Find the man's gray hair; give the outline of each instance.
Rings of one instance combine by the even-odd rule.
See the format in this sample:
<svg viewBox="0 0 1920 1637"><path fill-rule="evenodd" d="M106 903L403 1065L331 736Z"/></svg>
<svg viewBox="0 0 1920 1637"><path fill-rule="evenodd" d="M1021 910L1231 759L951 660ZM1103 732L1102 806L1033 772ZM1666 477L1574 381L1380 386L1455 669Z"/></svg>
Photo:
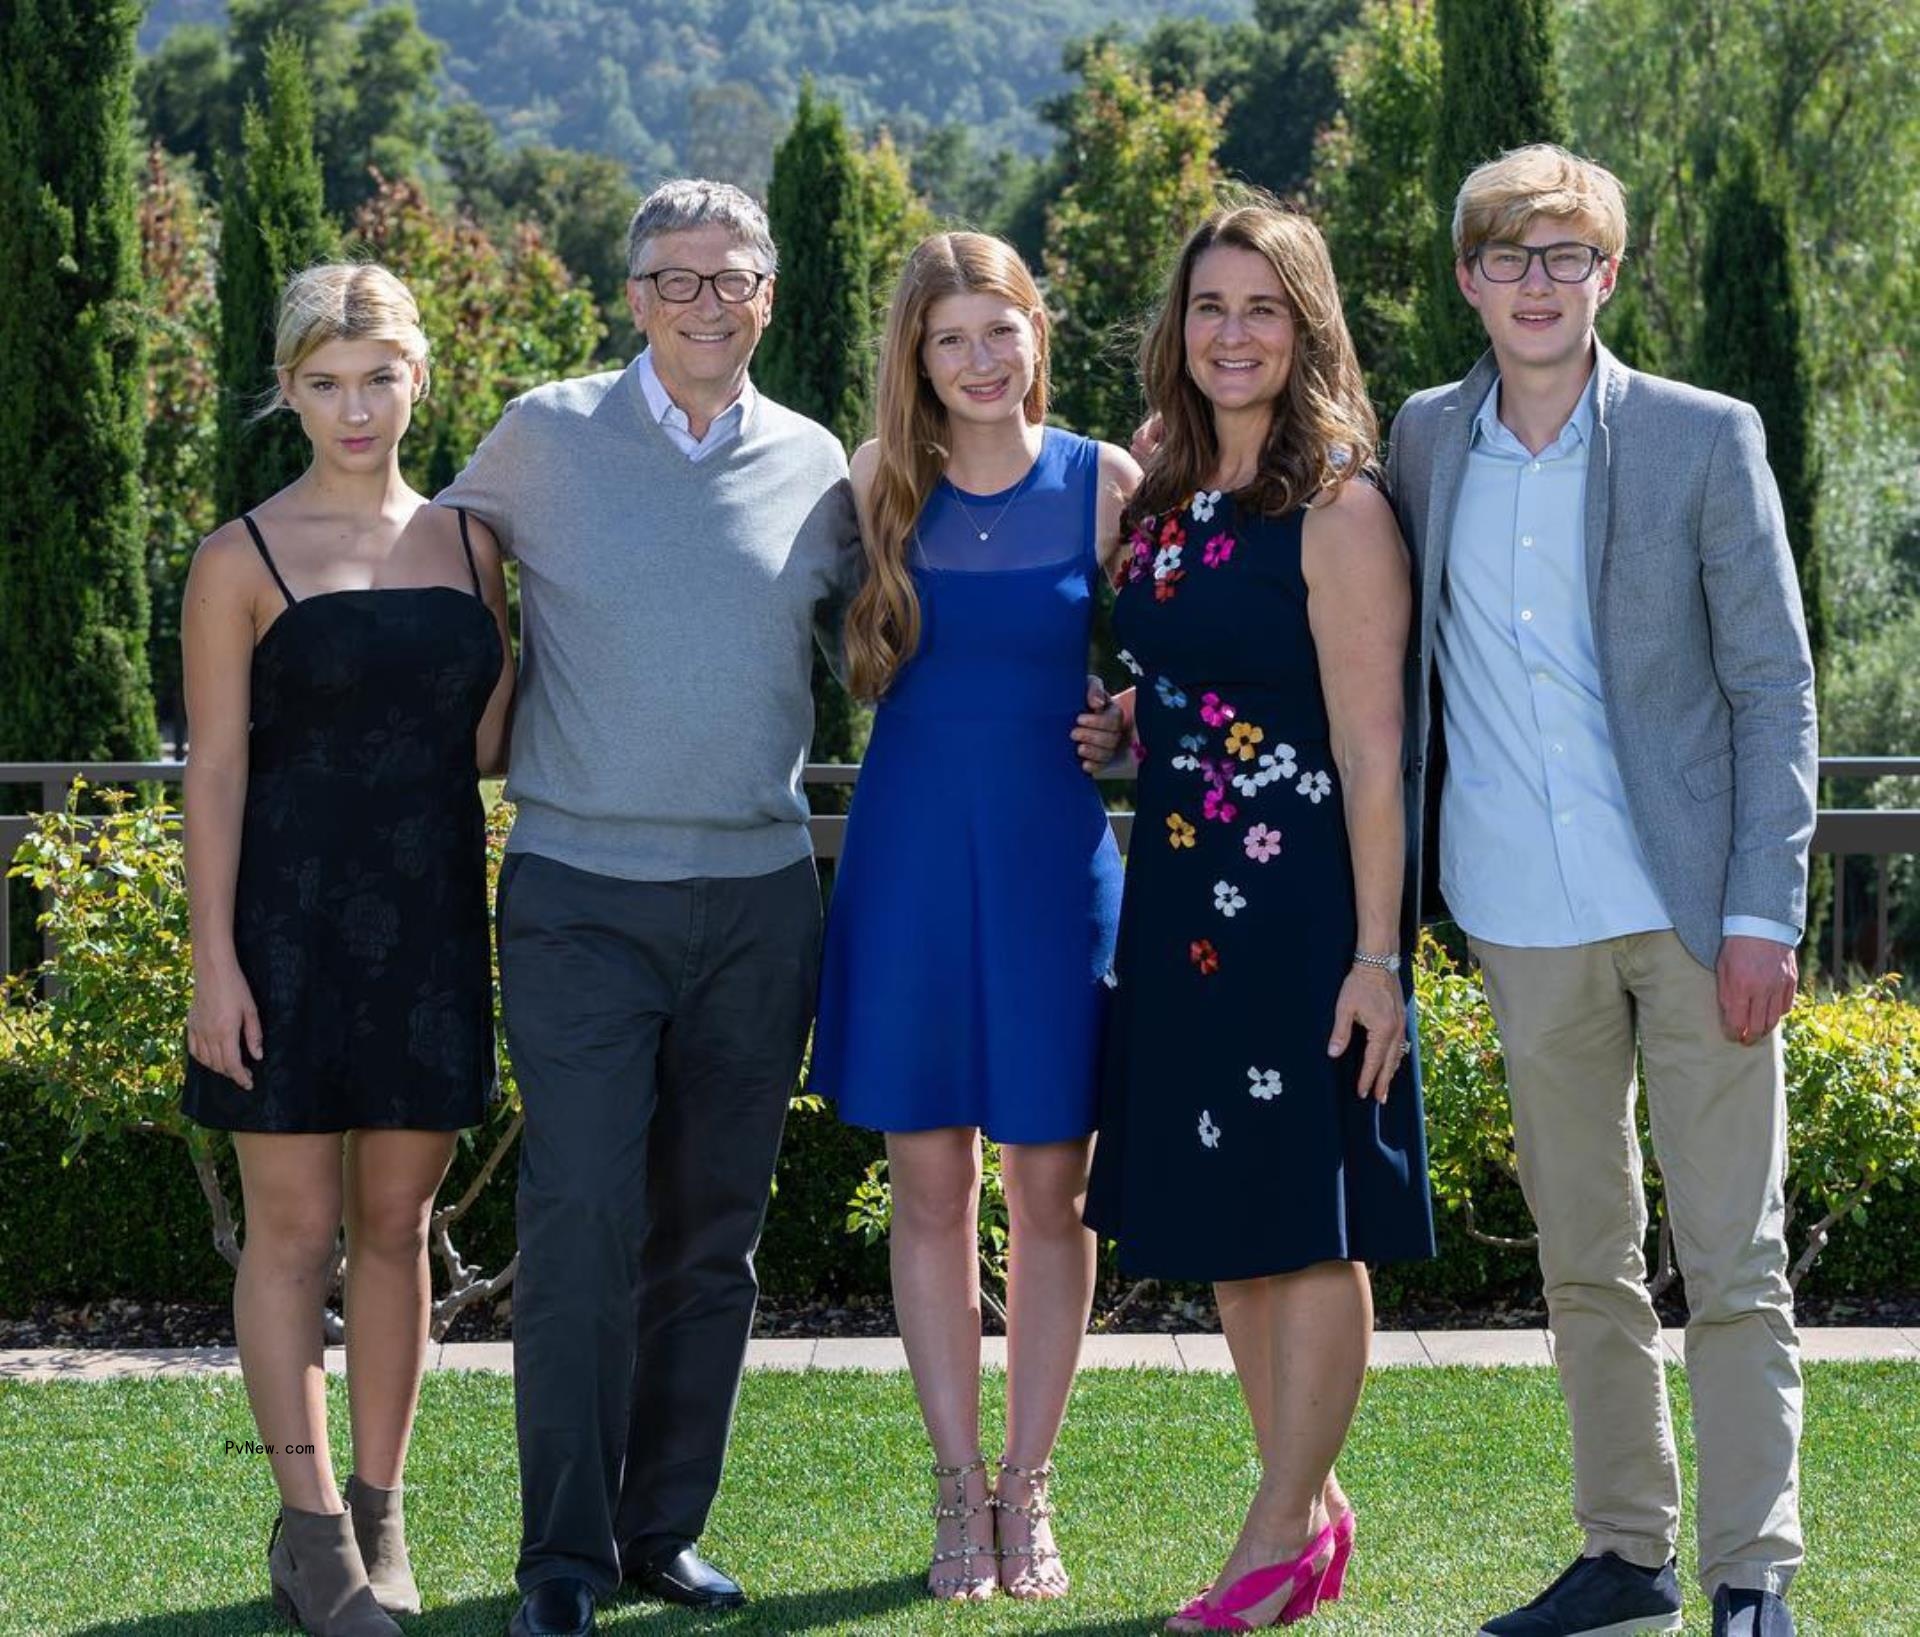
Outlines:
<svg viewBox="0 0 1920 1637"><path fill-rule="evenodd" d="M640 274L644 251L653 237L713 225L725 227L760 259L762 272L771 275L777 272L777 253L765 213L753 198L732 184L702 179L677 179L660 184L645 198L630 222L627 237L627 258L630 277Z"/></svg>

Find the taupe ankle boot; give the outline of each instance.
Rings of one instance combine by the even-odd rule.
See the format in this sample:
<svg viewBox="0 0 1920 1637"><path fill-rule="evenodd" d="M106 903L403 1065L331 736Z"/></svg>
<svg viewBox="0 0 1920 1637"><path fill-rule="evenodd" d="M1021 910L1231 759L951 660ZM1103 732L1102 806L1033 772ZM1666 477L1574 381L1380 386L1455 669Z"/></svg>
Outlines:
<svg viewBox="0 0 1920 1637"><path fill-rule="evenodd" d="M391 1615L421 1613L421 1597L411 1569L404 1531L402 1489L378 1489L350 1474L346 1484L345 1499L370 1587L381 1608Z"/></svg>
<svg viewBox="0 0 1920 1637"><path fill-rule="evenodd" d="M270 1540L268 1555L274 1607L313 1637L402 1637L401 1628L380 1608L370 1588L348 1514L312 1513L282 1506Z"/></svg>

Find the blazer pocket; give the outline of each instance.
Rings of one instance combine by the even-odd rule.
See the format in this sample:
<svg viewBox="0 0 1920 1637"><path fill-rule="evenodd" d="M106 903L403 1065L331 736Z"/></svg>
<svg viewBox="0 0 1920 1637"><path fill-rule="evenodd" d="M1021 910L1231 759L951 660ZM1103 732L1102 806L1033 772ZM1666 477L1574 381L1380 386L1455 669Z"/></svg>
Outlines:
<svg viewBox="0 0 1920 1637"><path fill-rule="evenodd" d="M1733 755L1729 749L1712 753L1685 766L1682 770L1682 779L1690 793L1699 801L1709 800L1730 790L1734 784Z"/></svg>

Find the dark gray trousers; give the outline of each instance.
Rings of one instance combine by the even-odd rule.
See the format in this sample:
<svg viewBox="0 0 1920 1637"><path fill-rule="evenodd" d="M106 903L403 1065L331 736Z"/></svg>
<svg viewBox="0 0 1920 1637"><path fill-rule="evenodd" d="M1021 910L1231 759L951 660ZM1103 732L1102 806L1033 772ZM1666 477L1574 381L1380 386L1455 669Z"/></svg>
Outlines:
<svg viewBox="0 0 1920 1637"><path fill-rule="evenodd" d="M507 1039L525 1113L517 1204L519 1264L514 1293L515 1391L524 1521L517 1578L522 1592L562 1575L583 1578L604 1596L623 1573L698 1540L718 1486L758 1289L753 1266L787 1106L801 1062L814 999L822 918L816 873L810 860L762 877L653 883L608 879L535 854L509 854L499 892L500 973Z"/></svg>

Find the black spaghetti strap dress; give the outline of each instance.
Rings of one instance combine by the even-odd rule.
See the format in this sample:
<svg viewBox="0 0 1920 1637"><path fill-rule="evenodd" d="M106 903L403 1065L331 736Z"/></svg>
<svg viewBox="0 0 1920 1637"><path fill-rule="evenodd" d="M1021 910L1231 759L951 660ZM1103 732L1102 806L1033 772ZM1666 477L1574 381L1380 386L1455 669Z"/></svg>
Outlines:
<svg viewBox="0 0 1920 1637"><path fill-rule="evenodd" d="M496 620L483 599L463 511L459 523L474 586L348 590L295 599L251 516L242 519L288 605L254 648L248 778L235 897L235 951L260 1015L264 1049L249 1089L188 1058L183 1112L207 1127L248 1132L329 1133L366 1128L454 1130L480 1123L496 1082L486 888L485 825L475 760L475 733L504 661Z"/></svg>

